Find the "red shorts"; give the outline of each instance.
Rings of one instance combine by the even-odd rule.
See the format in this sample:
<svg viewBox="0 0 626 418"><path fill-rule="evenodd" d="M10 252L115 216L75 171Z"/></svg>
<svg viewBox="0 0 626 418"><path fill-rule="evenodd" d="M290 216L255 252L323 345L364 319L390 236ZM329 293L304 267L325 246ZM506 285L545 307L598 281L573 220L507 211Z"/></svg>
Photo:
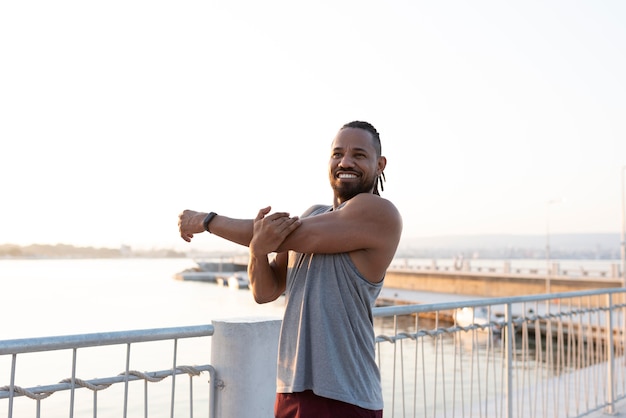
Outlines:
<svg viewBox="0 0 626 418"><path fill-rule="evenodd" d="M276 418L383 418L383 410L372 410L366 409L347 403L340 401L322 397L316 395L310 390L302 392L290 393L277 393L274 412Z"/></svg>

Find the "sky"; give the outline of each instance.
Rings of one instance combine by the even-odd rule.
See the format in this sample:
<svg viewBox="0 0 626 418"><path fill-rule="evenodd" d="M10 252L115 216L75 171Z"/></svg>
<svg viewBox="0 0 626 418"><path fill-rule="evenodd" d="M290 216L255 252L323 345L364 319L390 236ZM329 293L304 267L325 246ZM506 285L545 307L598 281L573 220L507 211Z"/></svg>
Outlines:
<svg viewBox="0 0 626 418"><path fill-rule="evenodd" d="M198 249L221 245L220 239L203 233L188 244L178 236L177 215L185 208L250 219L264 206L297 215L313 204L333 202L326 171L332 139L345 122L366 119L378 129L387 163L384 197L395 203L404 218L403 238L449 235L617 232L621 231L621 175L626 159L626 1L610 1L332 1L300 2L286 1L34 1L0 2L0 244L63 243L81 246Z"/></svg>

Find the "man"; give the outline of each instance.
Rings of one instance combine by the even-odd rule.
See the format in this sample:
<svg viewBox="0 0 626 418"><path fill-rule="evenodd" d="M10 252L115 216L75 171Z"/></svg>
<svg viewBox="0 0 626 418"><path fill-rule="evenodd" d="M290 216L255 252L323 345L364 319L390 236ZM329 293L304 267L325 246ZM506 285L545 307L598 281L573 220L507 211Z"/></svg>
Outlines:
<svg viewBox="0 0 626 418"><path fill-rule="evenodd" d="M290 217L288 213L280 212L270 214L271 207L261 209L254 220L233 219L215 214L185 210L179 216L180 237L189 242L195 234L205 230L231 241L248 246L250 255L248 269L252 292L258 304L273 301L285 291L286 303L279 344L275 414L277 418L382 417L383 402L379 371L376 364L372 308L381 289L386 271L394 256L402 232L402 219L394 204L379 196L378 187L382 182L387 160L382 156L379 134L368 122L355 121L344 125L333 140L329 164L329 179L334 195L333 206L314 205L300 217ZM269 256L272 252L277 254L270 262Z"/></svg>

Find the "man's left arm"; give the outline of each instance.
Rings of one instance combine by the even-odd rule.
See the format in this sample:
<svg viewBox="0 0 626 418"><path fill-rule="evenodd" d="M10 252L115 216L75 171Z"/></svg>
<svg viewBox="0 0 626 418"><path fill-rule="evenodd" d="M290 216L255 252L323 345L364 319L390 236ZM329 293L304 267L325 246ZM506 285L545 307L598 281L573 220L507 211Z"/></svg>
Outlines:
<svg viewBox="0 0 626 418"><path fill-rule="evenodd" d="M300 219L301 226L288 235L278 247L278 251L292 250L303 253L340 253L371 249L388 248L392 246L395 253L395 245L399 241L402 230L402 219L397 209L390 201L372 194L363 193L352 198L340 209L323 214Z"/></svg>
<svg viewBox="0 0 626 418"><path fill-rule="evenodd" d="M277 251L293 250L302 253L313 253L326 254L349 253L353 262L361 274L368 280L372 282L379 282L384 276L386 271L394 256L402 233L402 220L398 211L391 202L376 195L363 193L354 197L345 203L340 209L326 213L301 219L301 225L283 240Z"/></svg>

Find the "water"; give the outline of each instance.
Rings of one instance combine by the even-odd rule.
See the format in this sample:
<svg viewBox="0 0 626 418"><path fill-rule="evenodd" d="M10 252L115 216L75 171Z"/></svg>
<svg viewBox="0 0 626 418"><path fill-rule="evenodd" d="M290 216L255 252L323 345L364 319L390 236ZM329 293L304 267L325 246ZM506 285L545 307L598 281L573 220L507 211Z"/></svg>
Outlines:
<svg viewBox="0 0 626 418"><path fill-rule="evenodd" d="M7 339L113 331L207 324L214 319L247 316L282 316L284 300L280 299L272 304L257 305L249 292L232 290L205 283L176 281L172 278L174 273L195 265L191 259L133 259L63 260L0 260L0 313L4 319L0 332L0 339Z"/></svg>

